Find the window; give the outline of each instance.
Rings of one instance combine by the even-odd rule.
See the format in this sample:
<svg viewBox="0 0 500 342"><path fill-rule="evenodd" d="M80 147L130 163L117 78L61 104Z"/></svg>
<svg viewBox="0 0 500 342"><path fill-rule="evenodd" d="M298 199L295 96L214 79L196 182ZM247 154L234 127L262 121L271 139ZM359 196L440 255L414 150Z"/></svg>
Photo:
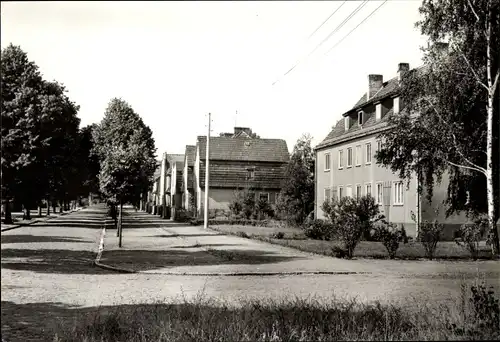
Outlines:
<svg viewBox="0 0 500 342"><path fill-rule="evenodd" d="M341 169L343 168L343 150L339 150L339 159L338 168Z"/></svg>
<svg viewBox="0 0 500 342"><path fill-rule="evenodd" d="M248 179L253 179L255 176L255 170L251 169L250 170L246 170L248 171L247 176Z"/></svg>
<svg viewBox="0 0 500 342"><path fill-rule="evenodd" d="M403 183L402 181L398 181L393 183L394 185L394 204L397 205L402 205L403 203Z"/></svg>
<svg viewBox="0 0 500 342"><path fill-rule="evenodd" d="M330 169L330 153L326 153L325 156L325 171L329 171Z"/></svg>
<svg viewBox="0 0 500 342"><path fill-rule="evenodd" d="M330 190L329 188L325 188L324 191L324 201L326 201L330 199Z"/></svg>
<svg viewBox="0 0 500 342"><path fill-rule="evenodd" d="M347 186L346 187L346 196L348 197L352 197L352 187L353 186L349 185Z"/></svg>
<svg viewBox="0 0 500 342"><path fill-rule="evenodd" d="M356 146L356 157L355 155L356 161L356 166L360 166L361 164L361 145L357 145L359 146Z"/></svg>
<svg viewBox="0 0 500 342"><path fill-rule="evenodd" d="M371 152L371 143L367 143L365 146L365 163L370 165L372 157Z"/></svg>
<svg viewBox="0 0 500 342"><path fill-rule="evenodd" d="M339 199L343 198L344 194L343 193L343 187L339 186L338 189L338 193Z"/></svg>
<svg viewBox="0 0 500 342"><path fill-rule="evenodd" d="M352 167L352 148L348 148L347 151L347 167Z"/></svg>
<svg viewBox="0 0 500 342"><path fill-rule="evenodd" d="M259 200L261 201L265 201L269 203L269 193L260 193L259 196Z"/></svg>
<svg viewBox="0 0 500 342"><path fill-rule="evenodd" d="M369 184L365 184L365 195L372 195L372 186L369 182Z"/></svg>
<svg viewBox="0 0 500 342"><path fill-rule="evenodd" d="M357 184L356 187L356 198L360 198L362 195L361 185L359 184Z"/></svg>
<svg viewBox="0 0 500 342"><path fill-rule="evenodd" d="M361 111L359 112L358 113L358 124L361 126L363 123L363 112Z"/></svg>
<svg viewBox="0 0 500 342"><path fill-rule="evenodd" d="M376 203L380 205L382 205L383 201L383 184L381 183L377 183L377 187L376 192L377 190L376 197Z"/></svg>

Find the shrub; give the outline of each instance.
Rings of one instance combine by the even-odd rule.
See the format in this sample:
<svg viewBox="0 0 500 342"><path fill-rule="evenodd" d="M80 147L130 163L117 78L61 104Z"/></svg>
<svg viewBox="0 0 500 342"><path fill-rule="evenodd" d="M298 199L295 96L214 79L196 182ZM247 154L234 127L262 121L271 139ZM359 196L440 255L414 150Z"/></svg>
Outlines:
<svg viewBox="0 0 500 342"><path fill-rule="evenodd" d="M455 242L460 246L466 248L469 252L473 260L475 260L478 258L479 250L479 243L485 234L488 229L488 223L487 218L480 218L472 224L465 224L461 226L457 233L458 236L455 238Z"/></svg>
<svg viewBox="0 0 500 342"><path fill-rule="evenodd" d="M278 239L283 239L285 235L283 232L275 232L277 233L273 233L271 236L271 238Z"/></svg>
<svg viewBox="0 0 500 342"><path fill-rule="evenodd" d="M306 237L316 240L322 240L329 241L331 236L332 228L331 224L324 220L320 219L316 219L309 222L308 226L304 227L304 233Z"/></svg>
<svg viewBox="0 0 500 342"><path fill-rule="evenodd" d="M242 231L238 231L236 234L238 237L245 238L249 239L250 237L246 232Z"/></svg>
<svg viewBox="0 0 500 342"><path fill-rule="evenodd" d="M346 250L336 245L331 248L332 254L334 256L337 258L344 258L348 255L347 254Z"/></svg>
<svg viewBox="0 0 500 342"><path fill-rule="evenodd" d="M174 220L178 222L188 222L191 218L191 214L183 208L180 208L175 210Z"/></svg>
<svg viewBox="0 0 500 342"><path fill-rule="evenodd" d="M488 290L484 284L470 286L471 295L469 298L469 310L465 307L461 309L468 314L469 317L465 317L465 320L458 325L454 323L450 324L451 329L455 335L463 337L470 340L498 340L500 337L499 329L500 323L500 308L499 299L495 297L492 287Z"/></svg>
<svg viewBox="0 0 500 342"><path fill-rule="evenodd" d="M422 244L425 250L426 257L432 260L438 243L441 237L441 234L444 228L444 225L437 222L438 221L431 222L425 221L420 224L418 234L418 239Z"/></svg>
<svg viewBox="0 0 500 342"><path fill-rule="evenodd" d="M198 218L194 218L189 221L191 225L198 226L198 225L202 225L204 222L204 221Z"/></svg>
<svg viewBox="0 0 500 342"><path fill-rule="evenodd" d="M375 232L373 236L376 240L382 242L382 243L388 252L390 259L394 259L397 251L399 247L400 242L407 243L406 232L403 225L399 229L395 224L387 223L381 223L375 227Z"/></svg>

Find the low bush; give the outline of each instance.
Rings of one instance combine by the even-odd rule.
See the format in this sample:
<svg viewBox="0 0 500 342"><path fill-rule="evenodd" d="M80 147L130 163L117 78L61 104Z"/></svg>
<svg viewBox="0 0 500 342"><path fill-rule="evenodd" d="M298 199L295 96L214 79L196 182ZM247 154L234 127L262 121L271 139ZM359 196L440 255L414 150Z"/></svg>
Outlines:
<svg viewBox="0 0 500 342"><path fill-rule="evenodd" d="M329 241L331 237L332 225L328 222L324 220L320 219L316 219L308 222L308 225L304 227L304 232L305 236L311 239L318 240L324 240Z"/></svg>
<svg viewBox="0 0 500 342"><path fill-rule="evenodd" d="M277 233L273 233L271 236L271 238L278 239L283 239L285 235L283 232L275 232Z"/></svg>
<svg viewBox="0 0 500 342"><path fill-rule="evenodd" d="M249 239L250 237L246 232L242 231L238 231L236 234L238 237L245 238Z"/></svg>
<svg viewBox="0 0 500 342"><path fill-rule="evenodd" d="M180 208L175 210L174 219L177 222L188 222L192 219L192 215L187 211L183 208Z"/></svg>
<svg viewBox="0 0 500 342"><path fill-rule="evenodd" d="M346 250L341 247L334 245L331 249L332 255L336 257L337 258L346 258L347 254Z"/></svg>
<svg viewBox="0 0 500 342"><path fill-rule="evenodd" d="M479 253L479 244L481 240L485 235L488 229L488 223L487 218L481 218L470 224L463 224L457 232L457 237L454 239L457 245L461 246L468 250L473 260L477 260Z"/></svg>
<svg viewBox="0 0 500 342"><path fill-rule="evenodd" d="M383 244L387 251L390 259L394 259L400 243L402 242L406 243L407 241L406 232L404 226L398 227L395 224L382 222L375 227L373 238L379 241Z"/></svg>
<svg viewBox="0 0 500 342"><path fill-rule="evenodd" d="M444 228L444 225L439 223L436 221L431 222L425 221L419 225L418 237L418 241L423 245L425 252L426 257L431 260L433 259L436 250L437 244L440 241L442 232Z"/></svg>
<svg viewBox="0 0 500 342"><path fill-rule="evenodd" d="M208 221L210 225L235 225L250 226L254 226L267 227L271 225L271 222L268 220L263 220L241 219L222 219L220 220L212 219Z"/></svg>
<svg viewBox="0 0 500 342"><path fill-rule="evenodd" d="M196 226L202 225L204 222L204 221L198 218L193 218L189 221L191 225Z"/></svg>

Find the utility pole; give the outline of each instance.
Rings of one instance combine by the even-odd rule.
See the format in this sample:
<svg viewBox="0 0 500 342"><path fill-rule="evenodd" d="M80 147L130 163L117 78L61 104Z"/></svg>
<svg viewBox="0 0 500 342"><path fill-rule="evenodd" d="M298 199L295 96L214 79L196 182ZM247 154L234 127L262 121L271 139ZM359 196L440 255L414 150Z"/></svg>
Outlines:
<svg viewBox="0 0 500 342"><path fill-rule="evenodd" d="M205 190L204 211L204 229L208 229L208 201L209 195L208 197L209 185L209 151L211 127L211 113L209 113L208 116L208 130L206 146L206 164L205 185Z"/></svg>

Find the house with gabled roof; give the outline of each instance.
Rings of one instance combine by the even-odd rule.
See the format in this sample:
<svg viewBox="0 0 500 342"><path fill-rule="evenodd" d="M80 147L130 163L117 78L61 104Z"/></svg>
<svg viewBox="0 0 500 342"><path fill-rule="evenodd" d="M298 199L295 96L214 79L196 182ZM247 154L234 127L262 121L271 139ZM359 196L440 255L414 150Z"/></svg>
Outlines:
<svg viewBox="0 0 500 342"><path fill-rule="evenodd" d="M167 156L168 163L166 188L167 204L166 202L167 208L170 208L170 212L166 212L166 218L173 218L175 214L175 209L181 208L182 204L182 194L181 190L182 178L182 171L183 169L185 156L182 154L172 154Z"/></svg>
<svg viewBox="0 0 500 342"><path fill-rule="evenodd" d="M406 109L400 95L400 81L410 69L408 63L399 63L396 77L384 82L383 75L368 74L367 91L349 110L345 112L322 142L315 147L315 210L317 218L325 218L321 208L323 202L328 199L337 199L347 196L359 196L370 194L380 206L380 210L391 223L403 224L409 236L417 236L418 222L437 220L445 225L445 238L451 239L455 230L466 221L464 214L446 217L443 203L447 195L448 176L445 172L441 183L435 187L432 202L428 202L424 196L419 196L417 189L419 184L415 174L408 185L389 169L377 164L374 155L382 146L383 142L378 137L382 131L389 129L388 118L392 115L399 115L405 113Z"/></svg>
<svg viewBox="0 0 500 342"><path fill-rule="evenodd" d="M184 157L184 161L182 173L181 191L182 195L182 207L190 212L193 208L190 207L191 200L194 198L194 184L193 180L194 166L196 147L195 145L186 145Z"/></svg>
<svg viewBox="0 0 500 342"><path fill-rule="evenodd" d="M253 189L258 199L266 199L271 205L275 204L277 196L281 189L284 178L285 169L290 157L286 142L282 139L263 139L257 136L250 128L242 127L235 127L234 133L224 133L217 137L210 137L209 154L209 210L217 209L222 210L229 210L229 205L234 199L235 191L247 188ZM195 198L197 215L203 215L205 184L206 146L207 136L198 136L195 148L193 171L193 194Z"/></svg>

